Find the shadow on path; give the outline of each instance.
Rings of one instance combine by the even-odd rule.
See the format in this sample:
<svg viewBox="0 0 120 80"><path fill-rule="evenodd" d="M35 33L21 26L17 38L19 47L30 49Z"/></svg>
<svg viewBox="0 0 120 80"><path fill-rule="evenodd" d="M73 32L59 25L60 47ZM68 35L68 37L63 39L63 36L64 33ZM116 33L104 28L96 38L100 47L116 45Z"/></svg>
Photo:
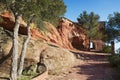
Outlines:
<svg viewBox="0 0 120 80"><path fill-rule="evenodd" d="M107 60L110 55L110 54L105 53L107 54L100 53L90 52L72 52L76 57L78 59L83 60L87 60L100 61L107 61Z"/></svg>
<svg viewBox="0 0 120 80"><path fill-rule="evenodd" d="M100 53L88 52L84 53L80 52L74 52L75 56L76 56L78 61L77 65L74 66L73 69L76 69L74 73L77 75L79 75L79 79L77 80L81 79L79 80L120 80L120 78L115 77L117 76L117 75L115 71L109 63L108 60L108 56L109 58L110 54ZM82 59L82 63L81 61ZM84 78L85 77L87 78Z"/></svg>
<svg viewBox="0 0 120 80"><path fill-rule="evenodd" d="M88 80L113 80L113 78L111 72L111 68L109 64L108 63L104 63L98 64L99 63L95 64L90 64L77 66L73 67L75 68L79 68L79 71L75 72L78 74L83 75L87 75L90 76L86 79Z"/></svg>

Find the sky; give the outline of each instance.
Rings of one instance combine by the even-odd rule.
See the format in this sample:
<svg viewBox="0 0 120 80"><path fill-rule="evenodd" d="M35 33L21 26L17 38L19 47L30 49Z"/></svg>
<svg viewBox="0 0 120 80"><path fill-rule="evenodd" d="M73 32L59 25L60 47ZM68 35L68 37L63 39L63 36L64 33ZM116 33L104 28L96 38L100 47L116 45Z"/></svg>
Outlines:
<svg viewBox="0 0 120 80"><path fill-rule="evenodd" d="M93 12L96 14L98 14L100 17L100 21L106 21L109 14L113 14L111 13L118 11L116 12L120 12L120 0L64 0L64 2L67 7L67 12L65 13L65 17L71 20L76 22L78 17L79 17L80 13L81 13L86 10L88 13Z"/></svg>
<svg viewBox="0 0 120 80"><path fill-rule="evenodd" d="M88 13L93 12L96 14L98 14L100 17L100 21L105 21L109 20L107 19L109 14L113 14L113 12L120 12L120 0L64 0L65 5L67 6L67 10L64 17L65 17L75 22L77 22L77 18L79 17L80 13L84 12L82 11L87 11ZM117 50L120 46L120 42L115 44L115 49Z"/></svg>

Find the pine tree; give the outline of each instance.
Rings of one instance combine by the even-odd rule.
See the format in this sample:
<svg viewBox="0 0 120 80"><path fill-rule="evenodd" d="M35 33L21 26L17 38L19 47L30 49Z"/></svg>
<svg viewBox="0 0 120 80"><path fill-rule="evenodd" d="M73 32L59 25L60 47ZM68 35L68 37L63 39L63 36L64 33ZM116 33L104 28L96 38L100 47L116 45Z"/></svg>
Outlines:
<svg viewBox="0 0 120 80"><path fill-rule="evenodd" d="M119 38L120 32L120 13L118 12L114 12L114 13L109 15L108 18L108 22L106 28L105 32L106 30L106 36L107 34L106 41L110 43L111 43L111 49L113 55L115 53L114 48L115 50L114 46L115 44L115 40L120 41L120 36Z"/></svg>
<svg viewBox="0 0 120 80"><path fill-rule="evenodd" d="M95 14L93 13L95 12L91 12L89 15L86 11L83 11L83 13L81 13L79 17L77 19L79 24L83 26L81 27L84 27L86 30L86 34L89 40L88 46L88 50L90 50L90 39L94 39L97 35L96 35L98 31L99 21L98 22L99 18L99 15Z"/></svg>
<svg viewBox="0 0 120 80"><path fill-rule="evenodd" d="M13 13L13 14L15 18L15 23L13 38L13 45L12 62L11 67L10 80L17 80L17 77L20 76L23 68L25 53L26 53L27 43L29 42L30 36L30 25L33 20L39 25L39 24L41 20L48 21L53 21L53 23L56 19L64 14L66 10L66 6L64 5L63 0L0 0L0 4L4 5L3 9L1 9L3 7L0 7L1 11L2 10L5 9L3 10L7 10L12 13ZM28 36L22 48L21 54L19 62L21 64L17 65L18 63L18 34L20 23L20 17L21 17L27 22L28 32ZM32 19L36 17L38 19ZM18 67L19 66L21 67Z"/></svg>

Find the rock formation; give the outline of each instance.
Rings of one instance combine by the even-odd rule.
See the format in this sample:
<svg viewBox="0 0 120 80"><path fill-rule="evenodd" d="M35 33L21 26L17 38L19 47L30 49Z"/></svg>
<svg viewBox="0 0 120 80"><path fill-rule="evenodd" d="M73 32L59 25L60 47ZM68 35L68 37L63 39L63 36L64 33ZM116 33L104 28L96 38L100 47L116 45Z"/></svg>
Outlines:
<svg viewBox="0 0 120 80"><path fill-rule="evenodd" d="M25 58L25 63L24 67L25 69L31 66L31 65L35 65L35 67L32 68L35 68L34 72L35 70L36 72L36 66L38 63L42 64L41 63L46 65L47 69L49 74L60 74L66 72L69 68L73 66L75 60L75 56L71 52L66 49L61 48L49 43L49 44L45 42L42 40L31 39L28 45L28 46ZM9 72L11 60L10 60L12 45L12 41L11 37L9 37L6 33L6 35L1 37L0 35L0 38L3 40L0 40L1 44L0 45L0 50L3 50L1 51L3 52L0 51L0 66L1 64L0 68L1 70L1 67L7 67L8 71ZM19 54L20 54L23 41L24 41L23 38L25 36L20 36L19 39ZM38 66L40 66L39 64Z"/></svg>
<svg viewBox="0 0 120 80"><path fill-rule="evenodd" d="M75 56L72 54L70 54L72 53L67 50L62 48L50 46L48 46L41 54L41 60L40 60L42 64L43 62L46 66L48 70L49 75L50 74L54 74L53 75L55 74L60 75L62 73L66 73L69 69L69 67L72 67L74 63L75 59Z"/></svg>
<svg viewBox="0 0 120 80"><path fill-rule="evenodd" d="M77 23L75 23L65 18L61 18L61 20L58 28L57 28L62 40L64 46L65 44L65 47L70 48L75 48L81 50L87 48L88 42L88 41L83 28Z"/></svg>
<svg viewBox="0 0 120 80"><path fill-rule="evenodd" d="M40 30L36 28L35 29L33 28L31 29L31 33L33 34L31 34L33 38L38 39L40 38L48 42L51 42L56 44L64 48L69 49L74 49L72 48L80 49L80 50L84 48L87 48L87 45L88 43L86 35L84 33L84 29L81 28L79 24L78 26L78 24L71 21L65 18L61 18L60 22L57 28L56 28L51 24L47 22L44 22L46 28L48 32L46 34ZM14 24L14 20L8 12L6 12L6 13L2 15L1 13L0 16L3 20L4 21L0 22L0 26L1 26L5 29L12 31L13 31ZM21 19L21 24L20 26L19 33L25 35L27 34L27 30L25 22Z"/></svg>
<svg viewBox="0 0 120 80"><path fill-rule="evenodd" d="M37 28L31 28L31 35L32 37L28 45L27 53L26 54L25 61L27 62L25 66L29 66L31 64L36 64L40 62L46 65L48 70L48 73L55 74L63 73L64 72L72 66L75 60L74 55L70 52L67 50L63 49L63 48L70 49L77 49L81 50L89 48L88 47L88 40L85 33L85 29L84 29L77 23L71 21L65 18L61 18L59 23L57 27L54 27L53 25L48 22L44 22L45 28L48 31L46 32L45 32ZM2 27L6 30L13 31L14 25L14 18L7 12L4 14L0 14L0 17L3 19L0 23L0 27ZM4 56L3 58L9 55L11 51L12 45L12 40L10 37L8 38L4 36L5 37L0 37L1 39L0 50L2 49L2 55L0 52L0 56ZM23 42L22 37L24 37L23 35L25 35L27 34L27 30L25 22L24 22L21 17L21 23L19 31L20 35L21 33L22 35L23 36L19 39L19 49L20 51ZM96 47L99 48L99 46ZM10 65L10 62L9 63Z"/></svg>

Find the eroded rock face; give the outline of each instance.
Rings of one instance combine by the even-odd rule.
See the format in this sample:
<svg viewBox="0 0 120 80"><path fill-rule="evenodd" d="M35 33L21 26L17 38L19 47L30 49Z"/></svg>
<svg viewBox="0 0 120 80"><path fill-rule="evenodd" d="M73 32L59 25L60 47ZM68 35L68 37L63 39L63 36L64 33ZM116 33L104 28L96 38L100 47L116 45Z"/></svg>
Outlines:
<svg viewBox="0 0 120 80"><path fill-rule="evenodd" d="M80 28L80 26L78 24L72 23L68 21L63 21L65 22L60 22L60 25L56 28L51 24L47 22L44 22L44 24L47 30L47 33L45 34L42 32L35 29L33 31L33 29L31 30L32 34L33 37L37 38L41 38L48 42L52 42L64 48L69 49L73 49L75 48L81 50L84 48L86 48L87 50L88 46L88 40L84 32L84 29Z"/></svg>
<svg viewBox="0 0 120 80"><path fill-rule="evenodd" d="M43 62L46 66L49 74L55 74L60 75L58 74L64 73L71 67L72 67L75 61L75 56L70 52L69 51L62 48L55 47L49 46L45 49L47 50L44 50L41 54L41 60L40 60L42 64Z"/></svg>
<svg viewBox="0 0 120 80"><path fill-rule="evenodd" d="M61 21L60 22L57 28L56 28L51 24L47 22L44 22L44 24L48 32L46 33L45 33L38 29L31 29L31 34L33 38L38 39L40 38L48 42L52 42L58 45L64 47L62 48L71 49L75 49L73 48L80 49L80 51L83 47L86 48L88 47L88 40L84 32L84 29L81 28L79 24L78 26L78 24L71 21L67 19L64 18L60 20L63 20ZM1 26L6 29L12 31L13 31L14 23L14 19L10 16L11 15L7 13L3 15L0 14L0 18L1 17L4 19L2 20L4 21L0 22L0 26ZM22 19L21 18L21 23L19 31L20 34L22 34L26 35L27 33L27 28L24 26L26 25ZM76 45L77 42L80 45Z"/></svg>
<svg viewBox="0 0 120 80"><path fill-rule="evenodd" d="M66 45L64 47L69 49L69 48L73 49L74 48L81 50L84 48L87 48L88 46L88 40L84 32L84 29L80 27L80 25L69 20L65 18L63 18L59 25L59 27L57 28L60 35L62 39L63 45Z"/></svg>
<svg viewBox="0 0 120 80"><path fill-rule="evenodd" d="M48 44L38 40L31 39L28 45L28 46L25 58L25 63L24 68L28 67L32 65L37 65L38 63L42 63L46 65L47 69L49 74L60 74L66 72L69 68L73 66L75 60L75 56L72 53L65 49L57 47L57 46L50 44ZM7 52L1 53L5 56L3 58L10 54L10 50L12 47L12 40L9 40L9 38L6 42L1 45L0 45L3 51L5 51ZM23 40L24 39L20 39L19 42L19 54L20 54ZM4 64L3 62L2 66ZM11 66L9 65L8 65L9 67ZM6 51L7 49L8 51ZM10 56L9 57L10 59Z"/></svg>
<svg viewBox="0 0 120 80"><path fill-rule="evenodd" d="M41 51L44 51L42 50L46 49L47 44L38 40L31 39L29 43L28 42L27 50L25 58L26 61L30 61L31 63L29 64L34 63L38 63L40 59L40 55ZM8 55L12 53L12 41L10 38L1 44L0 45L3 52L2 54L1 52L2 56L6 57ZM21 38L19 41L18 47L18 51L20 51L17 53L21 54L21 52L23 41Z"/></svg>

